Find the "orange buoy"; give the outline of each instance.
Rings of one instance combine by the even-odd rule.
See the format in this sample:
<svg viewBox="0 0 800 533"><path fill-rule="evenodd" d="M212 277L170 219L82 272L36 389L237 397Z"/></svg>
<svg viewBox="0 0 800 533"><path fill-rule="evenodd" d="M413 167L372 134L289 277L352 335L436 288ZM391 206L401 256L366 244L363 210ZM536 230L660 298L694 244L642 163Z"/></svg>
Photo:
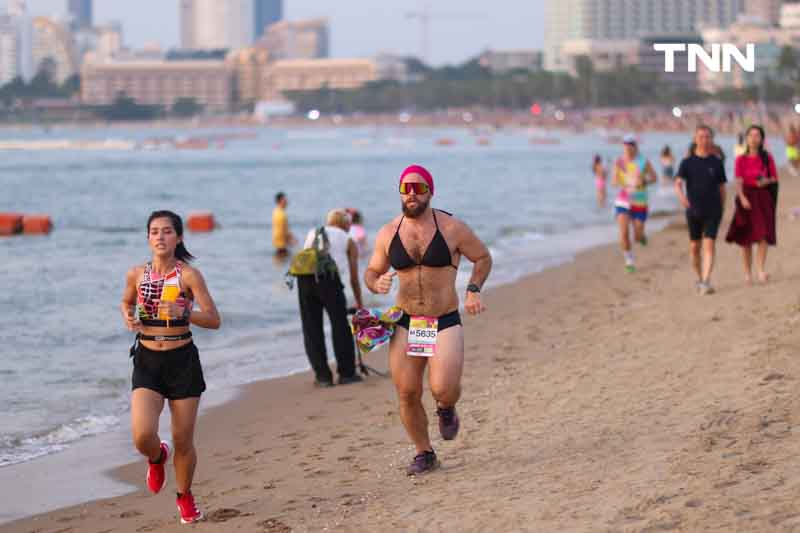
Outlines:
<svg viewBox="0 0 800 533"><path fill-rule="evenodd" d="M17 234L22 232L23 219L23 215L15 213L0 213L0 236L8 236Z"/></svg>
<svg viewBox="0 0 800 533"><path fill-rule="evenodd" d="M436 144L439 146L451 146L455 144L455 140L448 138L439 138L441 139L437 139Z"/></svg>
<svg viewBox="0 0 800 533"><path fill-rule="evenodd" d="M46 215L23 215L22 222L23 226L22 231L25 234L48 234L52 229L52 221L50 216Z"/></svg>
<svg viewBox="0 0 800 533"><path fill-rule="evenodd" d="M214 215L210 212L196 212L188 215L187 220L187 228L193 232L209 232L215 229L216 225Z"/></svg>

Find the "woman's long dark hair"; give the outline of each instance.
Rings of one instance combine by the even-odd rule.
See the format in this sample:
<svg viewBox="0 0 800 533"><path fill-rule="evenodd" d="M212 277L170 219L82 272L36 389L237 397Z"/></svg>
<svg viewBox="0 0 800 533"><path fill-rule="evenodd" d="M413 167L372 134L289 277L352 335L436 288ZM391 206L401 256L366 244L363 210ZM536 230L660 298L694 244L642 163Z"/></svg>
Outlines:
<svg viewBox="0 0 800 533"><path fill-rule="evenodd" d="M181 217L172 211L166 210L159 210L151 213L148 219L146 228L148 237L152 221L158 218L169 218L178 237L183 237L183 225ZM176 259L185 262L189 262L195 258L186 248L182 240L176 245L175 254Z"/></svg>
<svg viewBox="0 0 800 533"><path fill-rule="evenodd" d="M765 131L763 127L759 125L752 125L746 130L745 136L749 135L751 130L756 130L760 133L761 137L761 142L758 149L758 155L763 163L768 179L775 176L770 176L769 153L764 147L765 142L766 138ZM749 144L747 148L748 155L750 151Z"/></svg>
<svg viewBox="0 0 800 533"><path fill-rule="evenodd" d="M760 158L764 167L767 178L777 178L777 176L771 176L770 159L769 152L764 147L766 139L765 131L763 127L759 125L751 125L746 132L746 136L752 130L758 130L761 136L761 142L758 149L758 155ZM777 206L779 187L778 182L768 184L767 188L771 196L773 203L773 208ZM748 144L747 152L749 155L750 149Z"/></svg>

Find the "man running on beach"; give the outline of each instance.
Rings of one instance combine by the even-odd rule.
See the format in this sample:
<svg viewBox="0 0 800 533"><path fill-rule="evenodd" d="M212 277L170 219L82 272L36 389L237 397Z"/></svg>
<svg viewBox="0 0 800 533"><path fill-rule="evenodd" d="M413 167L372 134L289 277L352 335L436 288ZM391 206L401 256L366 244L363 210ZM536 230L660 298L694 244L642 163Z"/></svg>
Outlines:
<svg viewBox="0 0 800 533"><path fill-rule="evenodd" d="M613 179L613 185L620 188L615 203L615 212L620 234L620 243L625 259L625 270L630 273L635 272L635 265L630 238L629 225L633 224L635 240L644 246L648 243L645 233L645 224L648 214L648 198L647 185L657 182L657 176L651 164L639 151L636 139L633 135L626 135L623 140L624 146L624 154L616 161Z"/></svg>
<svg viewBox="0 0 800 533"><path fill-rule="evenodd" d="M377 235L374 252L365 274L365 284L373 293L388 294L396 275L400 281L396 304L405 312L390 343L390 369L399 399L401 420L416 448L416 455L407 470L408 475L422 474L437 468L439 463L430 441L427 416L421 401L425 367L430 362L429 385L437 406L440 434L445 441L455 439L459 429L459 420L455 408L461 392L460 384L464 358L464 340L459 311L459 300L455 286L458 264L462 255L475 264L465 296L465 310L474 316L485 310L480 298L480 291L491 270L492 259L488 249L467 225L446 212L432 209L430 203L434 190L433 176L423 167L413 164L402 173L399 188L403 214L382 227Z"/></svg>
<svg viewBox="0 0 800 533"><path fill-rule="evenodd" d="M714 153L713 133L710 127L701 125L696 128L693 152L681 162L677 176L675 187L679 200L685 209L690 237L690 250L692 265L697 277L697 290L702 295L711 294L715 291L709 282L714 263L715 251L715 243L724 208L726 194L725 189L726 175L723 163ZM701 238L702 242L702 262L701 259Z"/></svg>

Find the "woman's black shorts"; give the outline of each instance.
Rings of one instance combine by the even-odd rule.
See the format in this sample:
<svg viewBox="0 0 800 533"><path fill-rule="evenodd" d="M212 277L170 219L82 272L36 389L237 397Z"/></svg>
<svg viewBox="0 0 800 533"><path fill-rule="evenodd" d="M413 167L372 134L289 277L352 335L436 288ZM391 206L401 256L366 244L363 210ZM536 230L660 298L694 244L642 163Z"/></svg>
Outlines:
<svg viewBox="0 0 800 533"><path fill-rule="evenodd" d="M198 351L194 343L190 343L172 350L162 351L151 350L138 343L133 358L132 389L145 388L152 390L171 400L200 397L206 388Z"/></svg>

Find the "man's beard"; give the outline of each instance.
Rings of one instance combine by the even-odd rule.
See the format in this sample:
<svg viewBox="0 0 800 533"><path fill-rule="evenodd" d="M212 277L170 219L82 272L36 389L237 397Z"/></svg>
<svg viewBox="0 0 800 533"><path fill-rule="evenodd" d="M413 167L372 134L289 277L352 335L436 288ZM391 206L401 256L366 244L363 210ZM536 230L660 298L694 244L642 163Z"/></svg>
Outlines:
<svg viewBox="0 0 800 533"><path fill-rule="evenodd" d="M417 218L425 212L429 205L430 200L424 201L417 199L416 202L417 202L415 207L411 208L406 205L406 203L401 201L403 214L409 218Z"/></svg>

